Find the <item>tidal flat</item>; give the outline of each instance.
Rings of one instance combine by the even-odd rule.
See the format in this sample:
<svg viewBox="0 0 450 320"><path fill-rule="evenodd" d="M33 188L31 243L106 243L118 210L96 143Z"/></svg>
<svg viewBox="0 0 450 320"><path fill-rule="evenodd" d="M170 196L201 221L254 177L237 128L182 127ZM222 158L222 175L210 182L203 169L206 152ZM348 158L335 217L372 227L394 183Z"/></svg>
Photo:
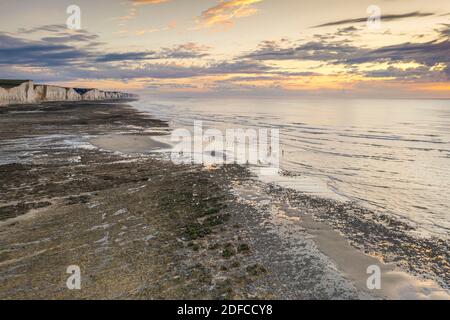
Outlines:
<svg viewBox="0 0 450 320"><path fill-rule="evenodd" d="M368 299L391 298L448 298L448 259L447 242L438 246L405 236L409 227L392 220L381 223L375 213L352 206L307 196L258 181L245 167L234 165L211 168L195 165L176 165L163 154L153 151L164 146L150 141L151 136L168 134L170 130L167 123L142 113L123 103L64 102L2 107L0 116L0 299ZM379 263L388 280L381 291L370 291L365 286L366 267L370 263ZM78 265L81 271L81 290L69 290L66 285L67 266Z"/></svg>

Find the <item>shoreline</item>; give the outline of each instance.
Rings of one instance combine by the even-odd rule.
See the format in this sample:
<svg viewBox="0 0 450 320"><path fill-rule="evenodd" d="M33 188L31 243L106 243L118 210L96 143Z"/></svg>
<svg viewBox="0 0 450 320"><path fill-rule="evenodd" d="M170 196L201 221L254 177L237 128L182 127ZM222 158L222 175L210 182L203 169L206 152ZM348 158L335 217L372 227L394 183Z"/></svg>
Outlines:
<svg viewBox="0 0 450 320"><path fill-rule="evenodd" d="M332 231L336 232L359 253L361 252L368 256L373 257L387 265L384 269L389 270L395 267L399 268L416 277L438 282L446 291L450 293L450 239L433 236L426 236L419 234L417 226L406 220L350 200L338 194L322 190L318 193L314 185L314 191L310 192L311 186L304 186L304 179L299 180L289 172L282 171L279 177L269 179L259 175L258 180L263 182L271 189L268 193L276 193L283 201L296 207L296 215L302 218L303 211L309 211L317 223L322 222L331 227ZM140 108L138 104L131 104L138 110L142 111L146 108ZM413 283L416 279L410 278ZM434 285L430 283L424 286ZM405 274L404 278L408 278Z"/></svg>
<svg viewBox="0 0 450 320"><path fill-rule="evenodd" d="M325 219L327 213L299 214L311 200L255 181L243 167L231 166L210 170L197 166L181 166L153 157L136 155L155 148L163 149L168 146L143 135L146 129L171 130L165 123L123 104L111 105L102 101L98 103L51 103L1 108L3 129L0 144L6 144L11 153L17 152L9 141L20 139L28 148L23 156L24 164L6 164L0 167L0 174L8 185L1 188L0 220L16 219L0 226L0 271L0 278L8 284L0 292L0 298L105 298L190 298L237 299L241 298L320 299L370 299L384 296L409 298L397 295L405 286L409 288L410 298L448 298L448 293L443 297L432 282L414 282L415 278L405 278L405 273L391 274L393 280L404 278L393 292L374 293L363 289L362 270L350 270L357 265L366 263L355 247L358 242L353 239L353 247L336 229L342 231L331 219L332 228L317 219ZM88 276L88 291L75 293L64 288L64 265L77 256ZM100 148L78 147L64 149L64 138L76 136ZM19 109L23 111L42 111L46 115L22 127L13 125L29 119L27 114L13 114ZM34 148L35 137L53 135L57 133L64 136L38 142ZM39 292L29 292L28 282L39 288ZM344 256L356 259L354 265L349 264L350 259L338 260ZM42 277L43 270L47 270L53 277ZM255 185L259 186L256 193L247 192ZM33 212L27 219L19 219L28 212ZM120 156L106 149L125 153ZM26 269L33 279L22 274ZM150 257L156 253L161 262ZM121 280L113 273L119 270ZM264 201L256 200L264 194ZM383 272L391 272L392 265Z"/></svg>

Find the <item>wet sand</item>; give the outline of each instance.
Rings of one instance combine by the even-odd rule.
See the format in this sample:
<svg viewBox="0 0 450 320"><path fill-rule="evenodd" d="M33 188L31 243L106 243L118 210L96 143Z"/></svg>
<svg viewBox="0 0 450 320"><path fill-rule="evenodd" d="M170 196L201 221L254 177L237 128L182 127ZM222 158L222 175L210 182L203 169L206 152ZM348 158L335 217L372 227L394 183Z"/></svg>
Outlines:
<svg viewBox="0 0 450 320"><path fill-rule="evenodd" d="M94 145L102 149L113 151L116 151L124 153L147 153L152 152L156 150L166 149L170 149L170 146L166 144L157 141L148 136L128 135L119 135L108 135L90 139L89 142Z"/></svg>
<svg viewBox="0 0 450 320"><path fill-rule="evenodd" d="M337 226L320 221L321 212L331 205L325 201L319 208L314 199L299 197L257 181L244 167L227 166L211 170L200 166L174 165L162 153L146 154L168 147L150 138L149 132L169 133L167 124L122 104L53 103L49 104L0 108L0 159L7 159L0 166L0 299L41 299L170 299L174 298L221 299L366 299L389 298L448 298L447 293L430 280L422 281L401 270L397 264L385 264L372 255L366 255L339 232ZM369 263L378 263L383 269L382 290L368 290L365 286L365 271ZM66 286L66 267L77 264L82 270L82 290L68 290Z"/></svg>
<svg viewBox="0 0 450 320"><path fill-rule="evenodd" d="M338 268L338 274L343 275L359 294L358 298L367 299L379 298L390 299L450 299L449 292L432 280L413 275L403 270L393 263L386 263L377 257L366 254L351 244L348 238L334 229L327 223L321 221L314 217L318 212L317 208L311 210L306 206L298 206L292 201L286 200L285 193L289 193L295 198L295 191L285 189L274 191L272 187L255 180L249 179L235 188L238 195L238 201L257 208L263 218L262 222L265 226L264 234L257 227L255 233L259 231L259 236L252 237L260 242L261 254L265 251L263 265L272 265L273 270L282 270L286 268L286 259L291 270L285 274L296 279L288 287L293 293L300 282L310 283L311 291L307 298L315 299L328 290L334 290L335 296L340 296L337 292L349 290L337 275L333 272L334 268ZM369 276L367 268L374 265L379 267L381 272L381 289L367 290L367 280ZM318 266L322 267L320 279L314 272L304 271ZM273 239L275 233L277 238L282 240L283 245L273 246L278 240ZM298 264L298 260L302 261L303 256L308 262L307 266L303 263ZM288 297L299 299L297 295ZM284 281L289 282L288 277Z"/></svg>

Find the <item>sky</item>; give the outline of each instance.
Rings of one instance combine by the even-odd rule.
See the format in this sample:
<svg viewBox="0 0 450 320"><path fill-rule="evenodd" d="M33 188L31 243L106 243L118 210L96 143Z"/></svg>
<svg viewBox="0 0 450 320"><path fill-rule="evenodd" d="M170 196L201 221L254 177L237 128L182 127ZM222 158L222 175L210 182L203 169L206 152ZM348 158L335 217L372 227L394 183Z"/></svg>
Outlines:
<svg viewBox="0 0 450 320"><path fill-rule="evenodd" d="M344 1L318 0L71 0L8 1L0 0L0 78L31 79L37 82L79 87L93 87L168 96L275 96L407 98L450 98L450 0L348 0ZM80 30L68 29L67 21L70 15L66 9L73 4L80 8Z"/></svg>

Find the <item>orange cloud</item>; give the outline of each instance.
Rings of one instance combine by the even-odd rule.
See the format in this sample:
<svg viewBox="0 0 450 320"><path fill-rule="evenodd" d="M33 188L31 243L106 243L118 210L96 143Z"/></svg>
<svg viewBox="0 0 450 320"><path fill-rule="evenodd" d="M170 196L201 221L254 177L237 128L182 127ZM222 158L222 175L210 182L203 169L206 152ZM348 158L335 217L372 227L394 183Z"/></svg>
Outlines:
<svg viewBox="0 0 450 320"><path fill-rule="evenodd" d="M153 4L157 4L167 2L172 0L130 0L132 1L134 5L140 5Z"/></svg>
<svg viewBox="0 0 450 320"><path fill-rule="evenodd" d="M257 9L252 6L264 0L224 0L215 6L203 11L200 17L200 21L206 26L213 26L222 25L228 26L233 24L233 19L250 16L256 13Z"/></svg>
<svg viewBox="0 0 450 320"><path fill-rule="evenodd" d="M430 92L438 92L447 93L448 96L450 92L450 83L446 82L433 82L435 83L431 83L417 84L413 89L418 90Z"/></svg>
<svg viewBox="0 0 450 320"><path fill-rule="evenodd" d="M55 85L71 87L86 88L97 88L101 90L109 90L130 91L144 89L147 82L143 82L139 79L127 81L118 80L110 79L94 79L96 80L78 79L80 80L66 81L60 81L48 82Z"/></svg>
<svg viewBox="0 0 450 320"><path fill-rule="evenodd" d="M173 20L169 21L169 22L167 26L167 28L171 29L175 29L177 26L177 22L176 20Z"/></svg>

